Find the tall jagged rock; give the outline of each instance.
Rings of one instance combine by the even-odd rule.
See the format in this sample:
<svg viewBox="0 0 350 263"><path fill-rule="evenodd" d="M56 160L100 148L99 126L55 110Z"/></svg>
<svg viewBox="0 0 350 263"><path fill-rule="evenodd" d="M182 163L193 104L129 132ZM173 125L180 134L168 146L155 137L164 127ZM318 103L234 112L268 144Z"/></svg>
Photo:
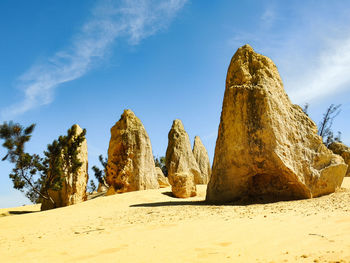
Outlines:
<svg viewBox="0 0 350 263"><path fill-rule="evenodd" d="M172 186L172 191L175 196L183 198L194 196L196 195L196 183L200 181L201 175L198 165L193 155L189 138L188 134L187 134L181 121L177 119L178 120L174 120L172 127L168 135L168 145L166 153L166 165L168 172L168 177L169 181Z"/></svg>
<svg viewBox="0 0 350 263"><path fill-rule="evenodd" d="M106 180L109 186L110 186L107 192L108 195L118 193L149 189L155 189L159 188L152 151L151 143L147 133L142 123L131 110L125 110L120 119L111 129L111 137L108 152L108 160L106 170Z"/></svg>
<svg viewBox="0 0 350 263"><path fill-rule="evenodd" d="M317 135L317 128L313 121L305 114L299 106L292 104L284 90L277 68L269 58L256 53L248 44L237 50L231 61L227 75L225 92L214 158L212 174L207 190L206 201L218 203L233 201L244 197L255 196L267 196L279 199L294 199L315 197L334 192L341 184L347 168L341 157L334 154L322 144L321 137Z"/></svg>
<svg viewBox="0 0 350 263"><path fill-rule="evenodd" d="M333 151L333 153L340 155L344 160L345 162L348 166L348 168L345 176L349 177L350 175L350 148L344 144L339 142L333 142L330 146L329 144L329 149Z"/></svg>
<svg viewBox="0 0 350 263"><path fill-rule="evenodd" d="M86 189L88 181L88 151L86 138L81 144L78 150L79 152L77 157L82 164L81 166L75 174L66 174L62 183L62 188L57 191L52 190L48 190L48 194L55 201L55 207L49 200L43 199L42 200L41 210L46 210L61 207L67 206L79 203L87 200ZM79 125L75 124L71 129L75 129L77 135L81 134L83 131Z"/></svg>
<svg viewBox="0 0 350 263"><path fill-rule="evenodd" d="M193 148L193 154L196 160L198 165L201 172L200 182L197 183L201 184L207 184L209 181L211 173L211 167L208 154L206 149L201 140L199 136L195 136Z"/></svg>

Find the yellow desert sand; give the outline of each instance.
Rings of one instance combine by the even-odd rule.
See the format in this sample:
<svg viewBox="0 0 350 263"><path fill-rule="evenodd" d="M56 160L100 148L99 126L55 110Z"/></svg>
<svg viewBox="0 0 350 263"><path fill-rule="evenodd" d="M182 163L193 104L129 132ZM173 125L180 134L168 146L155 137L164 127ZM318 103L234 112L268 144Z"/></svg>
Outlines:
<svg viewBox="0 0 350 263"><path fill-rule="evenodd" d="M296 201L288 201L263 204L211 206L204 203L206 186L202 185L198 186L196 198L178 199L170 196L170 188L132 192L93 199L76 205L40 212L40 204L0 210L0 262L350 262L350 178L345 178L342 187L332 194L318 198Z"/></svg>

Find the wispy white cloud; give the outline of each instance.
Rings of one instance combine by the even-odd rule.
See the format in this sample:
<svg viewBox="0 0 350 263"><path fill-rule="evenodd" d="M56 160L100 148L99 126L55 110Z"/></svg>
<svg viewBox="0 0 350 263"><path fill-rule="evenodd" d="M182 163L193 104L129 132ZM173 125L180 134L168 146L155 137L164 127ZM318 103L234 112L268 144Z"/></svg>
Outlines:
<svg viewBox="0 0 350 263"><path fill-rule="evenodd" d="M312 69L303 79L295 80L291 89L290 95L293 100L299 103L304 102L310 102L316 99L320 99L332 95L336 94L347 89L350 90L350 37L349 35L344 39L339 39L332 41L331 45L319 53L315 61L317 66Z"/></svg>
<svg viewBox="0 0 350 263"><path fill-rule="evenodd" d="M79 32L72 39L70 46L57 52L44 63L33 65L29 70L19 77L19 87L24 93L24 100L9 107L2 111L2 117L7 118L15 116L37 107L51 103L53 100L55 88L62 84L76 79L87 73L93 66L97 59L104 57L111 46L118 38L126 38L131 45L136 45L143 39L152 35L161 30L166 28L178 12L181 10L188 0L132 0L110 1L106 0L99 2L93 10L91 19L84 24Z"/></svg>
<svg viewBox="0 0 350 263"><path fill-rule="evenodd" d="M214 131L210 132L210 133L203 136L200 138L204 141L208 141L216 138L217 134L217 131Z"/></svg>
<svg viewBox="0 0 350 263"><path fill-rule="evenodd" d="M273 24L275 21L277 16L275 10L275 8L271 6L268 6L262 13L260 18L263 26L267 28L270 28Z"/></svg>
<svg viewBox="0 0 350 263"><path fill-rule="evenodd" d="M350 89L350 31L347 26L350 22L348 14L350 10L340 3L336 6L325 4L315 9L315 3L310 3L303 6L291 3L284 5L275 3L275 5L266 4L256 22L257 26L251 31L237 31L235 35L228 40L228 45L237 47L246 43L250 43L259 52L271 57L278 67L286 89L293 102L301 104L315 100L320 100ZM335 12L330 12L330 8Z"/></svg>

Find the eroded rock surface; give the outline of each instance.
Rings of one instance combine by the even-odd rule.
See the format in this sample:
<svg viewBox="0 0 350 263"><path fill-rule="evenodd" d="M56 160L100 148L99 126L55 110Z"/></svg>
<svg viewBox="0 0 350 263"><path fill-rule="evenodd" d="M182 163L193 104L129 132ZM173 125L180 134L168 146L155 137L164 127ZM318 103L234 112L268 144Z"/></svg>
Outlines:
<svg viewBox="0 0 350 263"><path fill-rule="evenodd" d="M347 173L346 171L346 176L350 176L350 148L344 144L339 142L333 142L330 146L329 144L329 149L333 151L333 153L340 155L344 160L345 162L348 166Z"/></svg>
<svg viewBox="0 0 350 263"><path fill-rule="evenodd" d="M76 204L87 200L86 190L88 179L88 151L86 138L81 144L79 148L78 159L82 164L77 173L73 174L67 174L64 179L62 187L59 191L49 190L48 193L55 203L55 207L49 200L43 199L42 200L41 210L46 210ZM77 135L81 134L83 131L79 125L75 124L72 128L76 130Z"/></svg>
<svg viewBox="0 0 350 263"><path fill-rule="evenodd" d="M211 173L211 167L208 154L206 149L201 140L199 136L195 136L193 148L193 154L196 160L200 170L201 174L200 180L199 180L198 184L207 184L209 181Z"/></svg>
<svg viewBox="0 0 350 263"><path fill-rule="evenodd" d="M161 168L160 167L156 167L156 172L159 185L160 188L164 188L170 186L169 182L167 177L165 177L163 172Z"/></svg>
<svg viewBox="0 0 350 263"><path fill-rule="evenodd" d="M110 187L107 192L107 195L118 193L149 189L155 189L159 188L152 151L151 143L148 135L142 123L131 110L125 110L120 119L111 129L111 137L108 152L108 160L106 170L107 174L105 179Z"/></svg>
<svg viewBox="0 0 350 263"><path fill-rule="evenodd" d="M181 198L186 198L196 196L196 185L194 182L194 175L191 173L186 172L186 173L179 172L175 174L170 176L169 177L169 181L172 187L172 192L176 197Z"/></svg>
<svg viewBox="0 0 350 263"><path fill-rule="evenodd" d="M97 191L98 193L102 192L106 192L108 189L109 188L105 185L100 183L98 185Z"/></svg>
<svg viewBox="0 0 350 263"><path fill-rule="evenodd" d="M183 198L194 196L196 191L195 184L201 180L201 174L198 165L193 155L190 142L189 137L181 121L177 119L178 120L174 120L172 127L168 135L168 145L166 153L166 165L168 172L168 177L169 181L172 186L172 191L175 196Z"/></svg>
<svg viewBox="0 0 350 263"><path fill-rule="evenodd" d="M323 145L321 138L317 133L317 128L314 122L305 114L299 106L292 104L284 90L283 85L276 66L269 58L256 53L248 44L237 50L231 61L227 75L225 92L216 146L211 179L208 185L206 199L210 202L223 203L249 196L271 196L278 199L294 199L315 197L334 192L341 185L347 166L340 156L334 154Z"/></svg>

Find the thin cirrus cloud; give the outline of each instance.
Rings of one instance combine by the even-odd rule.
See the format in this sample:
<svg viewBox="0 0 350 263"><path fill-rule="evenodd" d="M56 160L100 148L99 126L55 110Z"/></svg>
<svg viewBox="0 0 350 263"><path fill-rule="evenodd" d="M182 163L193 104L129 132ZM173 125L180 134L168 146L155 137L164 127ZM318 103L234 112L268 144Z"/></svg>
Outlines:
<svg viewBox="0 0 350 263"><path fill-rule="evenodd" d="M19 87L24 93L24 100L11 106L2 111L2 116L7 118L22 114L36 107L49 104L54 100L54 91L60 84L74 80L85 75L88 71L92 69L93 65L96 60L105 56L108 50L117 39L122 38L128 39L130 45L136 45L143 39L152 35L161 30L166 28L176 15L184 6L188 0L133 0L111 1L100 1L92 11L92 16L82 27L80 31L73 37L69 48L63 49L57 52L44 63L33 65L29 70L19 77Z"/></svg>
<svg viewBox="0 0 350 263"><path fill-rule="evenodd" d="M265 9L260 18L262 23L261 23L263 27L270 28L273 24L276 19L276 15L277 16L274 8L273 7L269 7Z"/></svg>
<svg viewBox="0 0 350 263"><path fill-rule="evenodd" d="M321 51L316 60L317 66L303 79L295 83L291 88L291 98L299 103L303 102L303 103L312 101L316 99L322 99L350 88L350 37L344 39L342 38L335 41L328 47Z"/></svg>
<svg viewBox="0 0 350 263"><path fill-rule="evenodd" d="M319 100L324 100L347 90L350 86L350 32L346 27L349 21L346 9L342 10L335 8L336 15L332 17L327 9L320 9L313 11L313 5L300 12L295 12L295 22L291 21L291 25L278 39L275 43L277 47L273 52L283 71L283 77L287 91L294 103L302 104Z"/></svg>
<svg viewBox="0 0 350 263"><path fill-rule="evenodd" d="M272 7L268 6L261 11L261 15L256 23L260 24L251 32L241 31L237 31L235 35L228 40L228 45L236 47L250 42L257 51L269 56L273 59L279 69L287 91L294 103L303 104L307 102L312 102L316 100L323 100L350 89L350 30L344 27L350 22L348 16L343 16L344 10L337 9L338 16L330 16L328 10L318 10L311 12L313 6L306 6L304 11L298 11L291 5L289 11L292 10L293 16L283 16L283 8L277 5ZM276 30L275 24L284 24L283 30Z"/></svg>

